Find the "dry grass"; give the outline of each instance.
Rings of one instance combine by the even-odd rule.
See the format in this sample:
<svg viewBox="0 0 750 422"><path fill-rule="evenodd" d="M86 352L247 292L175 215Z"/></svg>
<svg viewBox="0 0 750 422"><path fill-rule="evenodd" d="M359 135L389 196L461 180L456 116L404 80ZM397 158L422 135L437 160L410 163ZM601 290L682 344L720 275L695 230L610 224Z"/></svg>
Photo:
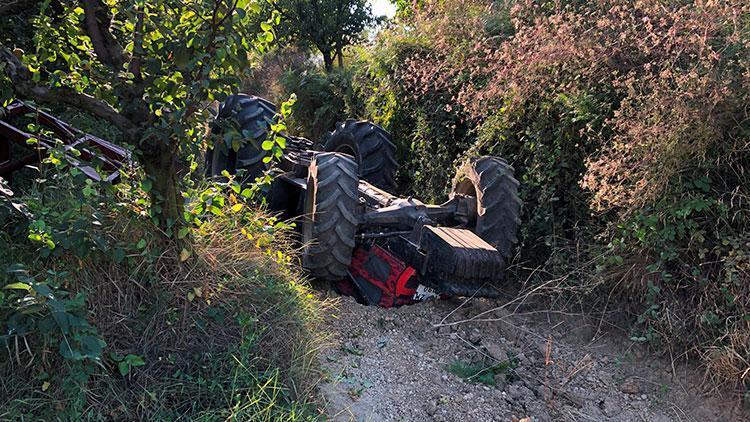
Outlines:
<svg viewBox="0 0 750 422"><path fill-rule="evenodd" d="M297 419L315 415L316 385L321 376L316 367L316 353L325 339L317 334L320 310L327 305L313 296L301 273L289 255L291 242L284 231L273 231L263 224L268 217L259 212L249 211L241 215L215 219L196 234L190 259L182 263L171 253L149 257L150 244L142 251L132 251L123 264L118 264L107 258L74 263L80 269L70 282L69 290L86 292L89 319L107 343L101 365L94 370L82 391L82 413L108 419L130 420L147 419L270 419L274 418ZM19 361L30 359L30 366L0 365L4 380L1 390L14 392L7 400L28 416L70 411L69 386L54 382L42 393L37 380L40 370L49 373L53 378L64 373L68 364L60 359L53 349L42 350L33 345ZM123 378L110 354L143 356L146 364ZM128 219L111 231L124 240L148 239L147 229ZM246 228L250 237L240 233L240 227Z"/></svg>
<svg viewBox="0 0 750 422"><path fill-rule="evenodd" d="M716 392L728 389L732 390L737 389L737 393L743 393L741 386L750 384L750 332L747 328L742 331L737 331L727 334L727 345L723 347L710 347L703 352L702 359L706 366L705 376L707 385L712 386Z"/></svg>
<svg viewBox="0 0 750 422"><path fill-rule="evenodd" d="M467 318L449 319L461 306L446 316L436 327L482 322L507 322L506 315L527 315L537 313L553 313L570 316L577 315L595 319L594 339L610 331L637 337L650 329L653 339L643 343L655 354L670 360L673 368L687 361L703 367L705 374L704 391L712 395L747 401L750 387L750 323L743 316L750 315L750 293L747 289L750 272L744 269L744 256L738 255L735 262L722 262L727 268L736 270L731 274L737 281L733 283L716 283L697 288L690 284L676 287L661 283L654 273L646 270L649 257L645 255L633 255L625 257L620 265L600 265L609 253L597 253L583 246L556 248L544 267L528 268L516 263L510 270L514 275L526 274L524 278L508 296L508 301ZM660 287L658 315L638 318L648 310L648 295L653 286ZM710 323L704 318L710 311L719 314L719 323ZM718 306L729 302L729 313ZM573 265L555 265L560 261L567 261Z"/></svg>

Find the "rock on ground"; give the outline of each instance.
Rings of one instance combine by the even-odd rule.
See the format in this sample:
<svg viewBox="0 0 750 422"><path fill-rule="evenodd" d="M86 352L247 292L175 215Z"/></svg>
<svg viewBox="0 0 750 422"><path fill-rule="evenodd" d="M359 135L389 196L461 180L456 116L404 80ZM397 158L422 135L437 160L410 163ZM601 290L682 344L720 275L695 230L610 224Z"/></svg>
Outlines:
<svg viewBox="0 0 750 422"><path fill-rule="evenodd" d="M628 421L741 420L747 418L738 407L702 397L698 385L701 375L694 367L674 367L667 362L646 358L644 353L635 350L622 333L611 333L592 340L599 327L582 317L567 318L536 312L533 317L510 314L502 309L494 310L503 302L478 299L465 303L456 299L430 302L393 309L361 306L350 298L342 298L327 323L334 340L321 354L321 362L329 380L321 386L327 416L334 421L508 421L513 420L554 421ZM462 378L447 368L457 364L485 370L471 379ZM467 320L485 311L481 322Z"/></svg>

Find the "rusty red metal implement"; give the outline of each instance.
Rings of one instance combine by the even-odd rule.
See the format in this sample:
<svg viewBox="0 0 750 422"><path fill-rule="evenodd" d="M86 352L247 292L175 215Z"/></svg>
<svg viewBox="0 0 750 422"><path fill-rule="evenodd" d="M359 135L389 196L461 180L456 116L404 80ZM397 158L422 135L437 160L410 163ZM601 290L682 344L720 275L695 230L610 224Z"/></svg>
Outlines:
<svg viewBox="0 0 750 422"><path fill-rule="evenodd" d="M88 177L94 180L115 183L119 181L120 171L130 160L130 152L112 143L82 131L59 119L35 107L20 101L14 101L8 106L0 109L0 176L5 176L25 166L41 161L56 144L56 139L62 141L65 152L70 163ZM23 116L27 116L32 118L40 125L54 133L56 138L29 133L13 125L13 120ZM18 158L13 157L12 143L21 146L30 152ZM67 152L73 149L79 150L80 154L74 155ZM30 138L38 139L36 143L27 143ZM99 163L101 172L96 170L95 163Z"/></svg>

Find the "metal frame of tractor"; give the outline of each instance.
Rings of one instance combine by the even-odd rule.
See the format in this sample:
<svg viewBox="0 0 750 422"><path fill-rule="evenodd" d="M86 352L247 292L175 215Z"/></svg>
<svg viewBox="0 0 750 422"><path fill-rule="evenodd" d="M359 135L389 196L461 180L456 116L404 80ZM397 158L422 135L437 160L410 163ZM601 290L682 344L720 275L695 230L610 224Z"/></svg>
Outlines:
<svg viewBox="0 0 750 422"><path fill-rule="evenodd" d="M29 104L19 101L15 101L4 108L0 108L0 175L9 178L12 173L24 167L41 161L56 145L59 139L62 143L62 147L70 163L88 177L94 180L115 183L119 180L120 174L119 169L125 166L130 160L130 152L112 143L82 131L59 119ZM29 133L12 124L14 120L23 116L31 117L38 124L54 133L56 138ZM18 158L13 157L13 143L30 152ZM92 166L98 164L105 174L103 175ZM68 153L74 148L81 154ZM27 142L31 139L36 139L33 143Z"/></svg>

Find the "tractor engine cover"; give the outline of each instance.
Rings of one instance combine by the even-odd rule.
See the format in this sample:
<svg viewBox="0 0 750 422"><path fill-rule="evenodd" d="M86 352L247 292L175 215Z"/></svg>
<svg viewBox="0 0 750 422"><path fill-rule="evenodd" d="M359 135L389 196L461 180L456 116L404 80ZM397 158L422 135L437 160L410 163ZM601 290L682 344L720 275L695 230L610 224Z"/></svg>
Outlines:
<svg viewBox="0 0 750 422"><path fill-rule="evenodd" d="M433 284L440 293L451 295L471 295L476 293L485 295L496 296L498 292L492 288L502 277L505 266L501 253L470 230L446 227L436 227L428 225L422 227L419 243L419 248L424 257L421 274L429 284Z"/></svg>

